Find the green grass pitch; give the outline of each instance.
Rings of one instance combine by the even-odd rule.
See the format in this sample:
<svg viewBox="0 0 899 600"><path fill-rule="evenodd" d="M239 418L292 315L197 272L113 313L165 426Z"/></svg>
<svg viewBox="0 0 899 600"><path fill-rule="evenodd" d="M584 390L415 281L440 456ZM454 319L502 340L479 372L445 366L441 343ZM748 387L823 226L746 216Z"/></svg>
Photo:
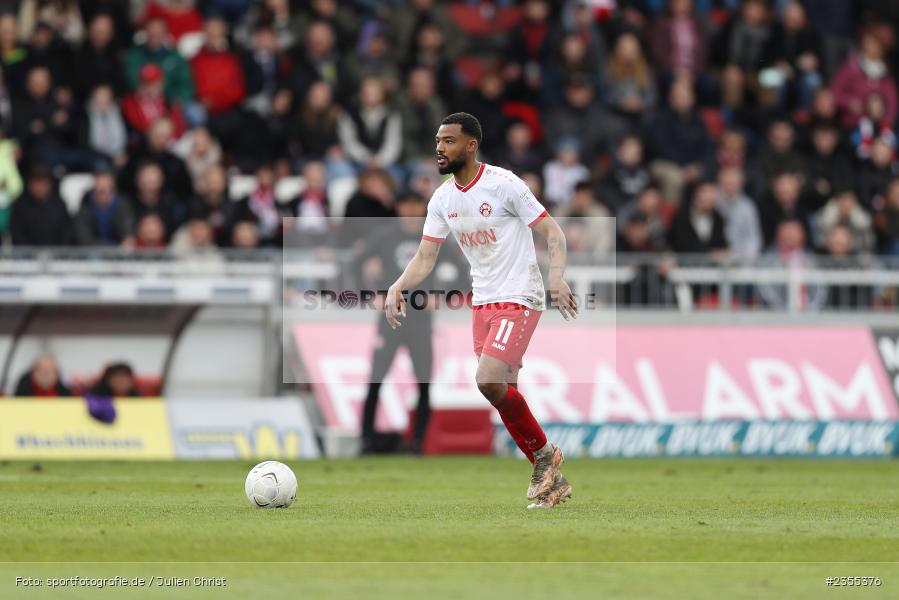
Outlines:
<svg viewBox="0 0 899 600"><path fill-rule="evenodd" d="M575 488L573 500L551 511L525 510L529 465L523 461L495 458L380 459L291 462L300 483L297 501L290 509L256 510L244 499L243 482L252 462L97 463L91 462L0 462L0 597L97 598L97 589L15 588L16 576L226 577L228 588L185 587L105 588L103 597L252 597L289 593L296 598L540 598L550 595L568 598L737 598L899 597L899 463L890 461L734 460L710 459L567 461L563 469ZM858 589L825 586L825 577L880 577L881 586Z"/></svg>

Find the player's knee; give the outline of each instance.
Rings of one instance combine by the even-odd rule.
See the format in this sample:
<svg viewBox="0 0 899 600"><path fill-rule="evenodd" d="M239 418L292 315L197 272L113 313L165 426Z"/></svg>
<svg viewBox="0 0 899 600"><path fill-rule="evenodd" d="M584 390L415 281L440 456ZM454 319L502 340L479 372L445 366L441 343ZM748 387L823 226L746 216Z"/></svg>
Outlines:
<svg viewBox="0 0 899 600"><path fill-rule="evenodd" d="M500 382L492 381L484 381L478 380L477 383L478 388L484 397L494 405L501 400L504 390L505 384Z"/></svg>

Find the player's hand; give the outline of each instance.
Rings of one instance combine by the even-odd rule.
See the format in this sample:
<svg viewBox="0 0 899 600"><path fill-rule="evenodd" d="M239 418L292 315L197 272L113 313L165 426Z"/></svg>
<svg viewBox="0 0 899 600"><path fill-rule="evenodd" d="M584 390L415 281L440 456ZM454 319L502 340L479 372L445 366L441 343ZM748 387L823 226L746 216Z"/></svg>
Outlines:
<svg viewBox="0 0 899 600"><path fill-rule="evenodd" d="M567 283L561 279L550 284L551 297L554 305L558 307L562 315L567 321L576 318L578 310L576 299Z"/></svg>
<svg viewBox="0 0 899 600"><path fill-rule="evenodd" d="M392 285L388 290L385 302L385 313L389 325L394 329L401 325L398 316L406 317L406 311L405 300L400 290Z"/></svg>

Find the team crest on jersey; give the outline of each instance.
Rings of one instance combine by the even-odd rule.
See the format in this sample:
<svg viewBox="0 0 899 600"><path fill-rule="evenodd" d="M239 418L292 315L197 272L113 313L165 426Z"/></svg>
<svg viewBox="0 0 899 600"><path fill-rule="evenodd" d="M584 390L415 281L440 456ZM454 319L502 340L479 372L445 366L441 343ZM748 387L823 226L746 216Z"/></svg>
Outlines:
<svg viewBox="0 0 899 600"><path fill-rule="evenodd" d="M492 212L492 206L487 202L483 202L479 209L480 214L484 217L488 217Z"/></svg>

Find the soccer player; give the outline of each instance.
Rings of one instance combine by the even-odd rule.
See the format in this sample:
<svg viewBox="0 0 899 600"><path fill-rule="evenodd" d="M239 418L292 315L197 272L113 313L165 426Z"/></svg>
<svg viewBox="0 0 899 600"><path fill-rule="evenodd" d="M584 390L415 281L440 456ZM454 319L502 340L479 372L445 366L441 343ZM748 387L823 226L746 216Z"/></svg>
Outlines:
<svg viewBox="0 0 899 600"><path fill-rule="evenodd" d="M422 238L417 252L387 293L385 310L388 323L395 328L401 324L398 317L407 315L403 291L418 285L433 269L441 245L451 232L470 264L473 283L473 324L474 350L479 359L476 380L479 390L496 409L514 441L534 465L527 498L534 501L528 508L551 508L571 495L571 486L559 471L563 458L561 449L549 442L516 386L522 358L545 306L545 293L542 276L537 262L531 229L546 237L549 255L549 282L552 300L566 320L576 317L577 305L569 287L563 279L566 259L566 242L561 228L529 190L524 182L510 171L477 161L477 154L482 138L480 122L468 113L454 113L444 119L436 135L436 160L440 174L453 174L434 193L429 203Z"/></svg>

